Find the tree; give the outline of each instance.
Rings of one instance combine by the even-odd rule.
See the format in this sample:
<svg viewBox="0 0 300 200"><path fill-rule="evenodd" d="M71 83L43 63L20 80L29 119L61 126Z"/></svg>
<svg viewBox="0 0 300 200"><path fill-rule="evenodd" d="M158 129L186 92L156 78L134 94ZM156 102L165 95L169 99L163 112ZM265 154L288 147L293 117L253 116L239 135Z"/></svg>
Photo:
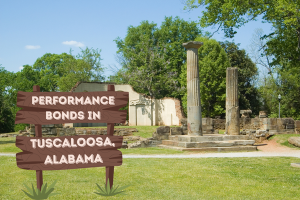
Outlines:
<svg viewBox="0 0 300 200"><path fill-rule="evenodd" d="M224 50L221 46L216 40L205 37L199 37L195 39L198 41L203 42L203 45L198 49L199 68L200 90L201 99L202 113L202 117L212 117L219 116L224 114L226 110L225 106L226 94L226 70L230 65L229 60ZM186 80L187 74L186 69L181 75L181 80L183 86L187 84ZM185 89L185 95L183 98L183 104L184 110L186 113L187 105L187 94Z"/></svg>
<svg viewBox="0 0 300 200"><path fill-rule="evenodd" d="M14 115L13 115L11 107L9 103L9 96L8 91L10 87L11 80L13 75L13 73L7 71L0 65L0 133L6 133L11 132L15 129L13 129L14 125Z"/></svg>
<svg viewBox="0 0 300 200"><path fill-rule="evenodd" d="M104 69L100 63L101 59L101 58L100 54L101 50L91 48L91 49L87 48L85 49L81 49L81 53L80 53L76 56L76 60L74 55L73 57L70 51L71 56L65 59L62 65L66 73L65 73L61 76L57 82L58 88L59 86L59 91L70 91L78 81L83 82L100 82L105 80L105 78L103 74Z"/></svg>
<svg viewBox="0 0 300 200"><path fill-rule="evenodd" d="M296 67L287 66L284 68L278 67L273 70L276 74L276 79L272 77L266 77L260 85L259 90L262 96L265 110L269 112L269 117L278 117L278 105L279 107L278 97L279 93L282 97L281 103L281 117L291 117L296 120L300 120L300 79L299 80L300 69ZM291 63L284 63L287 65L291 65Z"/></svg>
<svg viewBox="0 0 300 200"><path fill-rule="evenodd" d="M59 54L61 55L48 53L37 59L33 66L33 69L39 72L40 80L38 82L41 88L41 91L50 91L48 92L57 91L69 91L74 86L76 82L81 81L100 81L104 80L104 76L102 75L104 68L102 68L100 61L101 59L100 54L101 50L90 48L92 49L87 48L85 49L81 49L81 54L80 52L77 56L73 56L70 50L70 54L65 53Z"/></svg>
<svg viewBox="0 0 300 200"><path fill-rule="evenodd" d="M156 98L161 98L166 96L179 98L180 100L183 95L183 90L185 86L181 85L179 81L179 77L182 71L182 66L186 59L186 53L182 45L182 43L193 40L201 33L195 22L187 22L177 17L166 17L160 28L159 29L155 23L149 23L148 21L144 21L137 27L130 26L128 29L127 34L124 40L118 38L115 40L119 49L117 54L122 58L121 61L122 68L113 78L114 81L130 84L137 91Z"/></svg>
<svg viewBox="0 0 300 200"><path fill-rule="evenodd" d="M255 31L251 39L250 52L251 58L254 60L255 64L259 65L265 68L272 77L273 77L273 66L271 65L271 61L275 58L273 57L275 56L267 55L267 51L268 47L264 39L263 38L264 34L262 29L255 29Z"/></svg>
<svg viewBox="0 0 300 200"><path fill-rule="evenodd" d="M187 0L186 3L185 9L193 9L204 6L207 10L203 11L203 15L200 20L201 27L206 27L214 25L218 26L217 32L221 28L227 37L233 37L236 31L234 31L248 22L254 20L259 16L262 16L263 20L266 22L272 23L275 31L270 34L263 37L269 40L267 42L268 50L267 48L268 55L275 55L274 60L270 63L273 65L279 65L284 59L288 59L299 64L300 60L300 5L298 0L285 1L281 0L242 0L236 1L226 0L222 1L216 0L198 0L198 4L193 0Z"/></svg>
<svg viewBox="0 0 300 200"><path fill-rule="evenodd" d="M226 52L230 62L231 67L238 67L238 75L239 97L239 104L240 110L251 109L253 115L258 115L261 105L259 100L260 96L255 84L257 80L258 70L256 66L249 57L246 53L244 49L240 50L239 45L232 42L225 41L220 43L222 47Z"/></svg>

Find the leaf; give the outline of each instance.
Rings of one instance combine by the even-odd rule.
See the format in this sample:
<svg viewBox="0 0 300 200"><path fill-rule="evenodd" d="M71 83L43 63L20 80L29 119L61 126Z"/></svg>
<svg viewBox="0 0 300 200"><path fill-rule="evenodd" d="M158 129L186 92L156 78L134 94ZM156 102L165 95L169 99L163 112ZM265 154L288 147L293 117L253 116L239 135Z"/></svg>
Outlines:
<svg viewBox="0 0 300 200"><path fill-rule="evenodd" d="M55 183L56 185L57 180L56 180L48 187L50 188L54 188Z"/></svg>
<svg viewBox="0 0 300 200"><path fill-rule="evenodd" d="M31 195L26 192L27 191L22 190L27 196L33 199L35 197Z"/></svg>
<svg viewBox="0 0 300 200"><path fill-rule="evenodd" d="M48 195L48 197L60 194L61 193L52 193Z"/></svg>
<svg viewBox="0 0 300 200"><path fill-rule="evenodd" d="M43 184L41 189L43 190L41 191L43 195L46 191L47 187L47 183L45 184Z"/></svg>
<svg viewBox="0 0 300 200"><path fill-rule="evenodd" d="M112 192L113 194L116 190L117 192L117 190L119 186L118 186L112 190Z"/></svg>
<svg viewBox="0 0 300 200"><path fill-rule="evenodd" d="M111 191L109 179L108 177L106 187L107 194L110 194Z"/></svg>
<svg viewBox="0 0 300 200"><path fill-rule="evenodd" d="M97 187L98 185L99 190L103 192L104 194L105 192L96 182Z"/></svg>
<svg viewBox="0 0 300 200"><path fill-rule="evenodd" d="M24 183L23 182L24 185L31 194L33 194L33 192L31 188L29 187Z"/></svg>
<svg viewBox="0 0 300 200"><path fill-rule="evenodd" d="M50 194L50 193L54 191L54 188L50 188L52 189L48 189L50 190L44 194L48 197Z"/></svg>
<svg viewBox="0 0 300 200"><path fill-rule="evenodd" d="M33 186L33 183L32 186L33 194L32 192L33 196L37 196L37 194Z"/></svg>
<svg viewBox="0 0 300 200"><path fill-rule="evenodd" d="M123 190L131 185L127 185L122 187L121 187L117 190L119 191Z"/></svg>

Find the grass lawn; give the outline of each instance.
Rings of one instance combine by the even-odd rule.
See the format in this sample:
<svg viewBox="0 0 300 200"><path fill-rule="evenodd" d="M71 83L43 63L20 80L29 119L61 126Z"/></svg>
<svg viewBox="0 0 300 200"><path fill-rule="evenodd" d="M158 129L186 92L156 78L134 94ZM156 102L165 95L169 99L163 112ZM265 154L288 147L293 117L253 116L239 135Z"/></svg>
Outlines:
<svg viewBox="0 0 300 200"><path fill-rule="evenodd" d="M115 167L114 180L114 185L124 186L130 184L129 188L125 189L126 195L117 195L108 199L171 199L169 200L215 199L299 199L300 193L300 168L295 168L290 166L291 163L300 163L300 158L272 157L274 158L260 157L258 158L184 158L163 159L153 158L123 159L123 165ZM57 182L54 193L61 193L48 199L74 199L78 200L95 199L106 199L105 197L99 196L94 193L97 190L96 183L103 186L105 179L105 167L87 168L70 170L48 171L43 171L44 183L51 184L55 179ZM35 171L31 170L24 170L17 167L15 157L0 156L0 199L29 199L21 190L25 190L23 183L28 185L33 183L36 188L36 180ZM174 150L156 148L125 149L120 149L125 154L183 154L183 152ZM15 138L10 137L8 138L0 138L0 152L14 153L21 152L15 145ZM285 143L289 137L298 135L292 135L278 135L271 137L278 139L278 142ZM145 126L145 129L137 129L145 134L154 131Z"/></svg>
<svg viewBox="0 0 300 200"><path fill-rule="evenodd" d="M185 200L200 199L299 199L300 193L300 169L291 167L290 163L300 162L300 158L275 158L214 158L182 159L162 159L152 158L146 159L142 158L138 159L123 159L123 164L115 168L114 181L114 185L124 186L130 184L129 188L125 189L127 195L117 195L108 199L156 199ZM78 200L97 199L104 199L106 198L95 194L97 183L103 186L105 179L105 167L91 168L69 170L51 171L43 171L44 183L51 183L55 180L59 181L55 186L54 192L61 193L48 199L74 199ZM29 199L21 190L25 190L23 183L36 185L35 171L19 169L16 165L15 157L10 157L0 156L1 175L0 176L0 199Z"/></svg>
<svg viewBox="0 0 300 200"><path fill-rule="evenodd" d="M151 138L154 131L155 133L156 129L160 126L116 126L114 127L115 129L122 128L135 128L139 131L137 132L133 132L133 135L136 136L140 136L144 138ZM79 129L83 128L106 128L106 126L104 127L105 126L101 127L74 127ZM172 127L180 127L178 126L169 126Z"/></svg>
<svg viewBox="0 0 300 200"><path fill-rule="evenodd" d="M288 139L291 137L300 137L300 134L282 134L278 135L275 135L270 137L269 140L274 139L276 139L277 143L279 143L280 144L291 148L300 149L300 148L293 145L288 142Z"/></svg>

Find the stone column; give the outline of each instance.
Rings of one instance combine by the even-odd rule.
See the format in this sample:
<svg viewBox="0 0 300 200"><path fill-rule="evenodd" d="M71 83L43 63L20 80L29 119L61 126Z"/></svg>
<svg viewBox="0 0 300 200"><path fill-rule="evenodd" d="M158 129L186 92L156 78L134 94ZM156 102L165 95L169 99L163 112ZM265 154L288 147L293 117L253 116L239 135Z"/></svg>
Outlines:
<svg viewBox="0 0 300 200"><path fill-rule="evenodd" d="M227 68L226 73L226 130L225 132L229 135L238 135L240 134L239 115L239 110L238 89L238 68Z"/></svg>
<svg viewBox="0 0 300 200"><path fill-rule="evenodd" d="M195 41L191 42L183 43L183 45L187 50L187 114L188 116L187 121L188 135L198 136L198 135L202 136L202 119L201 112L200 89L199 78L198 55L198 49L204 44L201 42L196 42Z"/></svg>

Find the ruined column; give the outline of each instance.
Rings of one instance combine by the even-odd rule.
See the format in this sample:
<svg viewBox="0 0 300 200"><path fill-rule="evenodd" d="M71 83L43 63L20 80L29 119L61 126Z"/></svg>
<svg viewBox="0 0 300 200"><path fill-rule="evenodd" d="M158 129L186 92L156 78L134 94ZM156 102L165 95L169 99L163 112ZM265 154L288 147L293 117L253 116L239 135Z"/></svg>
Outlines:
<svg viewBox="0 0 300 200"><path fill-rule="evenodd" d="M203 44L202 42L198 42L195 41L191 42L183 43L183 45L187 50L187 114L188 116L187 121L188 135L198 136L198 135L202 136L202 119L201 112L200 89L199 75L198 58L198 50Z"/></svg>
<svg viewBox="0 0 300 200"><path fill-rule="evenodd" d="M232 68L227 68L226 73L226 128L225 132L229 135L238 135L240 134L239 115L239 110L238 89L238 68L234 68L230 67Z"/></svg>

